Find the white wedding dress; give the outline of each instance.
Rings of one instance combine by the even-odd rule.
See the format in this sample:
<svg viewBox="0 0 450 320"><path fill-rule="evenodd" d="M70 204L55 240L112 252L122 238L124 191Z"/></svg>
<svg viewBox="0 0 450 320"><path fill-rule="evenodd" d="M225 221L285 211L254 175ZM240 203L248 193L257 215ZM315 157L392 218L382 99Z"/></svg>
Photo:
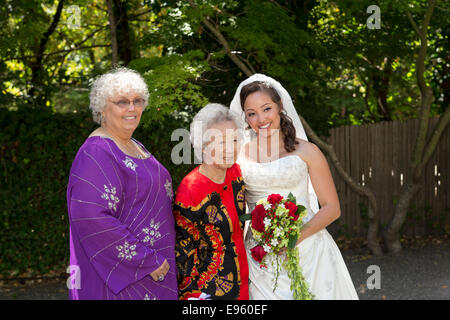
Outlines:
<svg viewBox="0 0 450 320"><path fill-rule="evenodd" d="M309 285L310 291L315 295L315 299L335 299L339 300L350 299L358 299L355 288L339 249L331 236L325 228L315 234L307 238L298 245L300 264L305 278ZM246 187L246 200L249 212L254 208L257 201L268 196L269 194L276 193L286 198L290 191L295 197L298 203L306 207L308 212L305 221L309 220L315 215L310 206L308 192L308 166L299 156L289 155L267 163L257 163L241 157L238 159ZM249 267L249 294L251 300L275 300L280 299L287 300L294 299L290 287L290 280L283 268L278 278L277 289L273 293L274 277L274 272L269 260L267 269L261 269L258 263L252 257L250 251L256 244L248 227L249 221L246 226L245 243Z"/></svg>

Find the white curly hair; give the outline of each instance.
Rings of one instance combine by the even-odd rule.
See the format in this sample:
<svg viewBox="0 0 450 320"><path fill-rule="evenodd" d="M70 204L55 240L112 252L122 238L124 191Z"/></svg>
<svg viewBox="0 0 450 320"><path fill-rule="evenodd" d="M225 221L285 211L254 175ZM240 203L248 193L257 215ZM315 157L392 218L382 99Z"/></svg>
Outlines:
<svg viewBox="0 0 450 320"><path fill-rule="evenodd" d="M143 99L145 100L144 111L147 105L149 96L148 88L142 76L137 71L123 67L112 69L112 70L100 76L93 82L90 93L90 103L89 107L92 111L93 119L96 123L101 124L101 115L106 105L108 99L116 95L126 93L133 92L139 95Z"/></svg>
<svg viewBox="0 0 450 320"><path fill-rule="evenodd" d="M209 142L210 137L206 134L208 129L213 125L219 123L231 121L234 122L238 130L238 134L240 138L241 132L241 125L237 115L232 111L228 108L221 104L215 103L209 103L196 114L190 126L190 140L195 152L197 159L204 148Z"/></svg>

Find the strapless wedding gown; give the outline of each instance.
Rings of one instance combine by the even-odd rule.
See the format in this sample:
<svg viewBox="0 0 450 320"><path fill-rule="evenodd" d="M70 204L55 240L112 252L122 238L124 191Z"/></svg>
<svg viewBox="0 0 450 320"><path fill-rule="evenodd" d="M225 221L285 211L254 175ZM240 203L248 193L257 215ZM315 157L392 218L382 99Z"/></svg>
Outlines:
<svg viewBox="0 0 450 320"><path fill-rule="evenodd" d="M330 300L358 299L356 291L339 249L331 236L325 228L302 241L297 247L299 251L300 263L304 276L309 285L310 291L315 295L315 299ZM254 208L257 201L273 193L277 193L286 198L290 191L296 198L297 202L307 208L307 215L304 221L308 221L315 215L310 206L308 192L308 168L306 163L299 157L295 155L291 155L266 163L258 163L242 158L238 158L246 188L246 200L249 212ZM251 256L250 249L257 245L253 238L247 222L246 228L245 241L249 267L249 295L251 300L292 300L293 296L290 287L290 280L284 268L280 273L277 284L277 289L273 293L274 277L274 272L271 261L267 261L268 268L261 269L258 263Z"/></svg>

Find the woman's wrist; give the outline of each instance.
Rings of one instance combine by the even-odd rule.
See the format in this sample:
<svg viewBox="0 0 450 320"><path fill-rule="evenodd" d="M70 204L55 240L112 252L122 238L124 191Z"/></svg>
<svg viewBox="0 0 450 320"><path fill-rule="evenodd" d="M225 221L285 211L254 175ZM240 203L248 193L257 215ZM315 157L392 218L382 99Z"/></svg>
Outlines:
<svg viewBox="0 0 450 320"><path fill-rule="evenodd" d="M305 232L308 228L308 224L306 224L302 226L300 230L300 235L296 243L296 245L300 244L307 236L307 231L305 234Z"/></svg>

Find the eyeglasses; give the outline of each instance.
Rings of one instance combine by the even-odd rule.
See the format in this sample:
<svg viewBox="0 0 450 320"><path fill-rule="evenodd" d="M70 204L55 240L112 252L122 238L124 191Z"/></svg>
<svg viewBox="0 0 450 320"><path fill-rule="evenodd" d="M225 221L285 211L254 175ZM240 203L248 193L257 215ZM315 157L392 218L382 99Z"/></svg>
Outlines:
<svg viewBox="0 0 450 320"><path fill-rule="evenodd" d="M145 103L145 100L141 98L137 98L132 101L126 99L122 99L118 101L110 101L115 104L121 108L128 108L132 102L135 107L143 107Z"/></svg>

